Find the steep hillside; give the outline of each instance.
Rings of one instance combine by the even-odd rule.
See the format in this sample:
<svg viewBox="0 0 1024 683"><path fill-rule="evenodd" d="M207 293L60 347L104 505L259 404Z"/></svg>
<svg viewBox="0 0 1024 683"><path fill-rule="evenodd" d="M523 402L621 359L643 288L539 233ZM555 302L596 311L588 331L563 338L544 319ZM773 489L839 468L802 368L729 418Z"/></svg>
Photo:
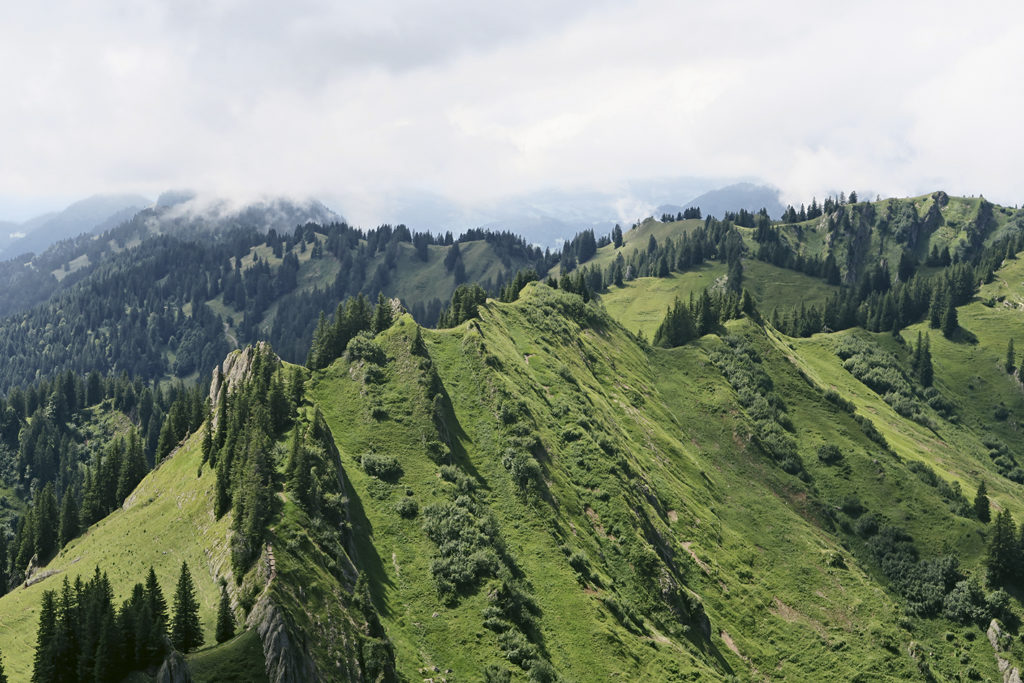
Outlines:
<svg viewBox="0 0 1024 683"><path fill-rule="evenodd" d="M567 678L588 679L614 673L665 680L686 672L714 677L747 676L913 678L928 670L941 677L965 669L996 672L992 648L977 627L943 620L943 593L924 601L910 593L929 581L895 576L886 562L890 552L859 519L871 518L914 539L906 551L924 569L953 551L962 563L948 580L981 572L985 528L957 507L959 494L931 478L958 447L925 450L919 426L900 417L843 370L837 356L806 352L832 371L831 385L854 398L852 412L829 401L825 388L802 377L788 343L746 322L731 323L726 345L714 335L691 347L646 353L614 323L571 296L531 284L518 303L488 305L480 319L450 331L424 332L425 352L411 353L416 328L407 319L378 339L388 359L375 369L340 361L315 378L310 395L323 406L371 533L359 536L369 554L380 559L370 582L401 671L475 672L485 666L548 661ZM744 354L766 374L786 407L770 430L735 391ZM1019 510L1019 492L995 484L997 503ZM393 461L386 477L362 464L379 456ZM435 533L436 514L468 519ZM870 420L892 438L888 448L875 442ZM840 462L818 456L824 444L838 447ZM975 481L965 476L962 490L972 494ZM476 555L487 547L499 549L497 557Z"/></svg>
<svg viewBox="0 0 1024 683"><path fill-rule="evenodd" d="M993 530L975 518L969 500L983 479L996 509L1024 515L1024 495L986 450L988 406L960 390L961 352L1001 345L1022 323L1015 305L964 307L963 325L976 328L977 344L933 340L935 387L949 405L914 394L915 413L857 379L840 356L886 352L902 368L909 350L892 336L853 331L791 340L746 318L728 322L716 333L676 349L648 349L595 304L534 282L512 303L487 302L477 317L449 330L423 330L407 315L374 338L356 337L345 355L309 377L293 421L268 448L273 499L254 561L238 560L245 524L235 520L244 492L220 521L214 513L226 470L205 466L202 433L197 433L146 478L125 506L72 543L38 576L58 572L0 599L1 645L11 672L27 672L40 593L71 574L106 569L119 599L150 563L166 587L183 558L194 567L208 647L188 657L196 680L220 680L226 670L265 667L272 679L474 678L482 672L538 680L590 680L614 675L649 680L756 678L875 680L998 676L997 658L983 630L994 615L1012 630L1021 605L992 586L984 593L986 549ZM276 371L260 350L233 354L211 391L211 406L219 406L224 386L240 393L218 420L231 420ZM1024 414L1024 394L994 356L971 365L974 381L1013 416ZM236 613L249 629L224 645L209 647L219 578L227 579ZM1010 305L1024 293L1015 261L989 286ZM1014 416L992 430L1017 459ZM1000 645L1015 667L1024 654L1015 640ZM231 479L247 482L245 463Z"/></svg>
<svg viewBox="0 0 1024 683"><path fill-rule="evenodd" d="M1024 281L1018 216L980 201L935 197L898 203L892 211L942 217L930 240L963 214L974 221L946 267L942 255L955 234L913 266L919 276L886 278L886 232L873 222L866 234L880 241L854 285L830 284L818 268L857 241L831 227L821 238L833 251L776 259L794 224L770 225L747 213L732 221L644 222L618 248L593 244L595 256L624 281L590 289L593 261L564 276L512 287L476 307L454 303L448 329L426 330L394 303L345 305L316 335L311 370L281 362L265 342L229 354L212 376L208 401L185 392L182 407L162 407L193 432L176 447L180 430L161 437L156 453L167 456L111 515L90 528L0 601L0 644L10 672L27 673L42 592L99 567L108 572L117 605L151 564L167 594L183 558L196 579L206 643L186 658L195 680L510 680L730 680L994 680L1024 664L1020 635L1023 538L1012 519L1024 520L1023 355L1006 353L1013 339L1024 345ZM206 303L234 335L253 324L235 305L247 276L293 268L295 299L279 298L263 310L272 327L286 324L299 302L349 270L326 257L350 239L368 266L393 270L424 295L456 286L455 261L481 278L507 269L499 238L433 245L341 232L308 230L293 242L233 244L224 287ZM241 633L217 646L210 637L222 580ZM19 438L60 408L60 394L37 393L33 410L18 416ZM23 495L38 509L39 490L26 472ZM181 307L181 317L204 310L201 292ZM834 206L831 217L867 211L856 204ZM800 249L817 244L808 222ZM768 307L801 311L770 317ZM655 334L664 319L675 333ZM809 325L818 306L829 313ZM782 334L801 321L800 336Z"/></svg>

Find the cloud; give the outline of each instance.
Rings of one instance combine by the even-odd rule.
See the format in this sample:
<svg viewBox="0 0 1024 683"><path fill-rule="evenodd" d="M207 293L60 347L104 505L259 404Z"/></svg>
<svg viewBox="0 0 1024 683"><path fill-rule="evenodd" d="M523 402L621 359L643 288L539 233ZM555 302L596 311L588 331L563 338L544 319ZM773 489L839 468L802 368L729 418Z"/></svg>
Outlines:
<svg viewBox="0 0 1024 683"><path fill-rule="evenodd" d="M334 197L339 210L363 224L384 220L403 192L435 193L470 206L545 188L610 188L634 179L686 176L760 178L783 189L787 200L802 201L835 190L904 195L942 188L1018 203L1016 180L1024 176L1024 137L1014 119L1024 100L1020 87L1024 58L1018 36L1024 11L1011 3L979 3L947 10L930 3L858 3L843 7L808 2L740 3L613 2L427 3L396 0L371 5L308 0L295 3L245 2L238 0L137 2L101 0L6 7L0 26L0 87L0 196L70 196L119 190L156 194L169 187L194 187L237 197L277 193Z"/></svg>

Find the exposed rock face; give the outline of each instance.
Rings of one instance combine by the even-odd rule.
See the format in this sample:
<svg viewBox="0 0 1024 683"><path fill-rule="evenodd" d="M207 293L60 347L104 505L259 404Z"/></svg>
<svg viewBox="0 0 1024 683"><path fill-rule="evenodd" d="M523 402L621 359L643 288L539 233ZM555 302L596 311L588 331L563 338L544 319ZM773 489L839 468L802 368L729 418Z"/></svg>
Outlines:
<svg viewBox="0 0 1024 683"><path fill-rule="evenodd" d="M993 618L987 631L989 641L994 649L997 665L1003 676L1004 683L1022 683L1019 669L1015 667L1011 667L1009 660L1000 656L1004 649L1003 646L1004 634L999 621Z"/></svg>
<svg viewBox="0 0 1024 683"><path fill-rule="evenodd" d="M212 425L215 429L217 417L216 410L222 389L230 391L236 388L248 378L257 350L262 353L270 352L269 345L263 340L254 345L247 346L243 349L228 354L220 367L213 370L210 388L210 404L213 409Z"/></svg>
<svg viewBox="0 0 1024 683"><path fill-rule="evenodd" d="M312 658L304 646L294 640L282 612L265 594L254 607L248 619L248 628L255 627L262 641L266 665L266 672L271 683L302 683L325 680L317 669Z"/></svg>
<svg viewBox="0 0 1024 683"><path fill-rule="evenodd" d="M176 651L172 650L163 663L157 673L156 678L156 683L191 683L192 679L189 667L183 655Z"/></svg>

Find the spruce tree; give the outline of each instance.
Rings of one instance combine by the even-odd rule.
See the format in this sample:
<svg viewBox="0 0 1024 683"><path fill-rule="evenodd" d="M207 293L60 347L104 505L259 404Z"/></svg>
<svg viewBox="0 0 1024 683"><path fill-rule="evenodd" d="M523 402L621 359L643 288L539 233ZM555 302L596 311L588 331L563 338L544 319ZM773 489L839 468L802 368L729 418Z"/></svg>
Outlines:
<svg viewBox="0 0 1024 683"><path fill-rule="evenodd" d="M923 346L920 350L920 354L918 362L917 376L918 380L923 387L928 387L932 386L934 379L934 373L930 348L930 339L928 334L924 334Z"/></svg>
<svg viewBox="0 0 1024 683"><path fill-rule="evenodd" d="M55 551L58 534L58 510L52 482L48 482L39 495L37 499L35 508L36 534L35 551L38 555L40 563L47 561Z"/></svg>
<svg viewBox="0 0 1024 683"><path fill-rule="evenodd" d="M996 516L985 562L988 584L993 587L1000 586L1015 575L1019 557L1018 540L1016 536L1015 524L1009 510L1004 508Z"/></svg>
<svg viewBox="0 0 1024 683"><path fill-rule="evenodd" d="M162 630L166 631L168 620L167 605L158 581L154 568L150 565L144 589L144 594L145 600L148 605L153 619Z"/></svg>
<svg viewBox="0 0 1024 683"><path fill-rule="evenodd" d="M0 534L0 597L8 592L8 575L7 571L8 565L8 542L6 534Z"/></svg>
<svg viewBox="0 0 1024 683"><path fill-rule="evenodd" d="M7 683L8 680L3 665L3 661L2 652L0 652L0 683Z"/></svg>
<svg viewBox="0 0 1024 683"><path fill-rule="evenodd" d="M129 437L128 444L122 462L118 480L115 501L116 507L121 505L145 476L147 472L146 460L138 433L133 430Z"/></svg>
<svg viewBox="0 0 1024 683"><path fill-rule="evenodd" d="M942 333L947 338L951 338L959 327L957 310L951 295L947 300L945 311L942 317Z"/></svg>
<svg viewBox="0 0 1024 683"><path fill-rule="evenodd" d="M688 307L681 303L677 297L654 335L654 345L668 348L672 348L686 343L695 337L696 332L693 320Z"/></svg>
<svg viewBox="0 0 1024 683"><path fill-rule="evenodd" d="M179 652L190 652L202 644L203 637L198 615L199 606L195 596L195 590L187 564L183 561L174 599L174 614L171 627L170 641Z"/></svg>
<svg viewBox="0 0 1024 683"><path fill-rule="evenodd" d="M376 334L388 329L392 323L392 311L391 304L381 291L376 303L372 325L372 332Z"/></svg>
<svg viewBox="0 0 1024 683"><path fill-rule="evenodd" d="M32 679L33 683L45 683L53 679L54 671L54 665L53 648L56 629L56 612L55 595L53 591L44 591L41 603Z"/></svg>
<svg viewBox="0 0 1024 683"><path fill-rule="evenodd" d="M1014 341L1011 337L1008 342L1008 343L1004 368L1007 374L1013 374L1015 370L1015 360Z"/></svg>
<svg viewBox="0 0 1024 683"><path fill-rule="evenodd" d="M62 548L79 534L79 526L78 507L75 502L71 491L66 491L63 497L60 516L59 529L59 545Z"/></svg>
<svg viewBox="0 0 1024 683"><path fill-rule="evenodd" d="M987 488L985 482L981 481L978 487L974 503L974 509L976 517L983 523L987 524L990 520L991 516L990 507L990 502L987 496Z"/></svg>
<svg viewBox="0 0 1024 683"><path fill-rule="evenodd" d="M215 637L218 643L222 643L234 637L235 633L235 627L234 618L230 606L230 601L225 587L221 585L221 595L219 603Z"/></svg>

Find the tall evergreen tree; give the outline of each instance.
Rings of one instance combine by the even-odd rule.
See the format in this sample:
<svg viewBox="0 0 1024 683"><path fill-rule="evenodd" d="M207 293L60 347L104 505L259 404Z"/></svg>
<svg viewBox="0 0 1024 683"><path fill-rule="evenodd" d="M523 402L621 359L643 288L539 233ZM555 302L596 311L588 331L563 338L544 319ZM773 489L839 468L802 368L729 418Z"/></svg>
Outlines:
<svg viewBox="0 0 1024 683"><path fill-rule="evenodd" d="M6 594L8 589L8 545L8 540L5 533L0 533L0 596Z"/></svg>
<svg viewBox="0 0 1024 683"><path fill-rule="evenodd" d="M667 314L655 333L653 341L654 345L669 348L679 346L686 343L695 337L696 333L694 322L688 307L682 303L676 298L672 306L668 309Z"/></svg>
<svg viewBox="0 0 1024 683"><path fill-rule="evenodd" d="M990 506L990 502L987 495L987 488L985 482L981 481L978 487L974 502L974 506L975 516L982 522L986 524L990 521L991 515Z"/></svg>
<svg viewBox="0 0 1024 683"><path fill-rule="evenodd" d="M56 549L58 534L58 524L59 520L56 500L53 483L49 481L44 487L37 499L35 508L36 536L35 550L39 557L39 562L45 562L50 558Z"/></svg>
<svg viewBox="0 0 1024 683"><path fill-rule="evenodd" d="M8 680L4 669L3 662L2 652L0 652L0 683L7 683Z"/></svg>
<svg viewBox="0 0 1024 683"><path fill-rule="evenodd" d="M59 526L59 544L62 548L79 534L79 524L78 507L70 490L64 492L61 508Z"/></svg>
<svg viewBox="0 0 1024 683"><path fill-rule="evenodd" d="M376 303L372 325L372 332L376 334L388 329L392 323L392 308L390 303L383 293L384 292L380 292Z"/></svg>
<svg viewBox="0 0 1024 683"><path fill-rule="evenodd" d="M56 630L56 608L55 595L53 591L44 591L41 603L32 679L32 683L47 683L53 679L55 662L53 649Z"/></svg>
<svg viewBox="0 0 1024 683"><path fill-rule="evenodd" d="M942 317L942 333L947 338L951 338L959 327L958 316L957 310L952 296L947 298L946 307Z"/></svg>
<svg viewBox="0 0 1024 683"><path fill-rule="evenodd" d="M928 334L924 334L923 346L919 346L918 363L916 375L919 382L923 387L928 387L932 386L934 379L934 372L930 347L930 339ZM922 343L919 336L919 345Z"/></svg>
<svg viewBox="0 0 1024 683"><path fill-rule="evenodd" d="M235 633L235 624L233 615L230 606L230 601L225 587L222 584L218 612L215 637L218 643L222 643L234 637Z"/></svg>
<svg viewBox="0 0 1024 683"><path fill-rule="evenodd" d="M145 457L138 432L132 429L124 454L118 479L115 505L121 505L146 475L147 469Z"/></svg>
<svg viewBox="0 0 1024 683"><path fill-rule="evenodd" d="M1008 509L1004 508L996 516L985 561L988 584L993 587L1001 585L1015 576L1019 559L1018 539L1016 537L1016 528L1011 514Z"/></svg>
<svg viewBox="0 0 1024 683"><path fill-rule="evenodd" d="M154 568L150 566L144 588L144 596L154 620L162 630L166 631L168 620L167 605L157 578Z"/></svg>
<svg viewBox="0 0 1024 683"><path fill-rule="evenodd" d="M1009 374L1013 374L1015 370L1015 360L1014 341L1011 337L1008 342L1006 357L1004 365L1005 372Z"/></svg>
<svg viewBox="0 0 1024 683"><path fill-rule="evenodd" d="M171 626L170 640L173 645L179 652L190 652L202 644L203 637L198 614L199 607L196 599L194 585L187 564L183 561L174 599L174 614Z"/></svg>

